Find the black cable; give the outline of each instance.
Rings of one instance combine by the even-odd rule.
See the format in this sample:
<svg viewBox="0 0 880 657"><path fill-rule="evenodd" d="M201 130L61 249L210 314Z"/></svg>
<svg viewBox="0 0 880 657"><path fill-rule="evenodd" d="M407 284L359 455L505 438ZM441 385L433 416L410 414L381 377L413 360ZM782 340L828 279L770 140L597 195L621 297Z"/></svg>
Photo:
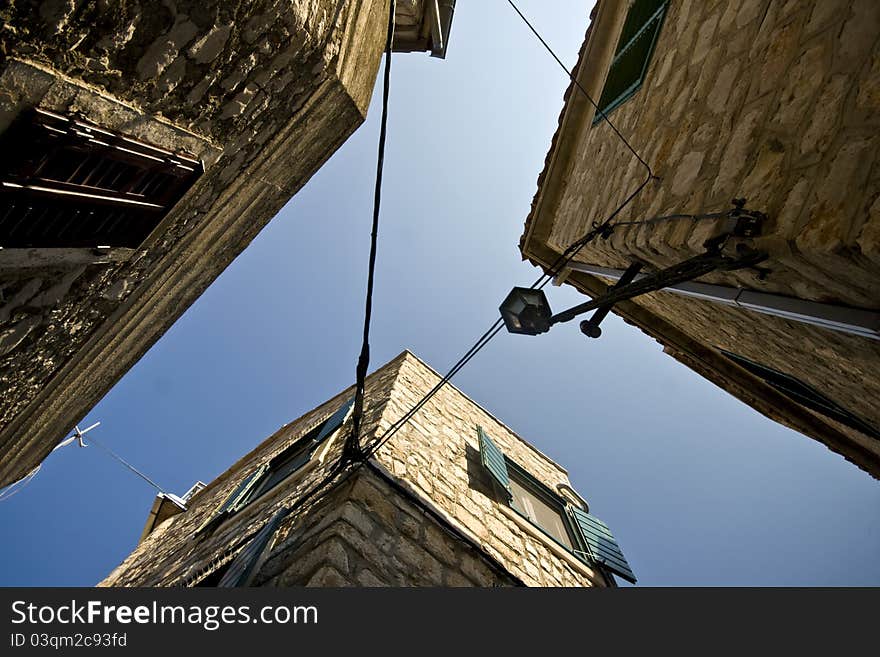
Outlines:
<svg viewBox="0 0 880 657"><path fill-rule="evenodd" d="M378 225L380 212L382 179L387 128L392 50L395 8L395 0L391 0L389 14L385 54L385 65L383 83L383 100L379 139L369 262L362 347L356 369L355 399L352 414L352 431L345 443L341 457L324 477L286 509L284 514L285 518L304 506L307 502L333 482L353 462L356 466L349 470L340 483L349 477L364 462L359 443L360 424L362 417L366 375L369 363L369 333L372 309L372 299L378 239ZM251 540L251 535L241 543Z"/></svg>
<svg viewBox="0 0 880 657"><path fill-rule="evenodd" d="M569 262L579 253L583 246L593 240L599 234L608 235L610 223L644 188L652 179L657 179L650 166L620 132L607 115L576 78L571 70L567 68L559 57L524 14L512 0L507 0L508 3L566 74L571 82L581 94L585 97L620 140L646 170L647 174L646 178L604 222L597 224L581 238L568 247L533 285L532 288L542 289Z"/></svg>
<svg viewBox="0 0 880 657"><path fill-rule="evenodd" d="M380 439L361 452L355 460L347 458L345 454L338 460L324 478L300 497L297 501L288 508L286 516L303 507L306 502L332 483L337 476L343 475L338 483L343 483L357 471L376 450L384 444L446 383L487 343L501 330L502 319L498 319L477 341L446 375L409 411L384 433ZM344 472L350 466L348 471Z"/></svg>
<svg viewBox="0 0 880 657"><path fill-rule="evenodd" d="M352 433L346 445L345 452L347 457L356 456L360 451L359 441L365 389L365 382L370 359L369 344L369 333L371 320L375 267L376 260L384 160L387 131L392 51L395 17L395 0L391 0L388 21L386 44L381 123L379 139L371 237L362 346L356 369L355 399L352 413L353 420Z"/></svg>
<svg viewBox="0 0 880 657"><path fill-rule="evenodd" d="M651 178L655 177L649 164L645 161L611 121L605 113L582 86L572 73L564 64L554 51L512 0L507 0L509 4L515 11L548 52L555 60L567 75L569 79L580 91L583 95L592 105L602 118L636 158L646 169Z"/></svg>
<svg viewBox="0 0 880 657"><path fill-rule="evenodd" d="M378 439L364 451L364 458L367 458L376 452L383 445L441 389L447 383L484 347L502 330L503 319L497 319L493 324L440 380L437 384L400 418Z"/></svg>
<svg viewBox="0 0 880 657"><path fill-rule="evenodd" d="M497 319L494 323L441 379L437 384L400 418L374 443L365 450L363 457L366 458L373 454L383 445L416 413L491 340L500 332L503 320ZM603 228L629 225L658 223L664 221L682 219L700 220L721 218L729 215L730 211L700 214L683 214L660 216L644 220L609 223L629 202L629 198L604 222L595 226L583 237L568 247L560 257L567 263L585 245L605 232ZM532 284L531 289L542 289L548 280L541 283L547 273ZM650 180L644 182L642 187ZM632 194L638 193L639 189Z"/></svg>
<svg viewBox="0 0 880 657"><path fill-rule="evenodd" d="M382 181L388 118L391 64L396 0L391 0L390 6L386 41L382 109L379 138L369 261L362 347L356 369L355 399L352 414L352 431L345 443L342 456L326 475L286 510L285 517L299 509L308 501L329 485L354 461L355 467L346 474L342 482L363 462L359 441L360 426L362 418L366 376L369 364L369 332L371 320L373 288L378 239L378 226L380 213Z"/></svg>
<svg viewBox="0 0 880 657"><path fill-rule="evenodd" d="M677 214L653 217L648 219L615 222L612 226L617 227L636 225L650 225L667 221L682 220L691 220L695 221L720 219L731 215L731 210L726 211L700 214Z"/></svg>

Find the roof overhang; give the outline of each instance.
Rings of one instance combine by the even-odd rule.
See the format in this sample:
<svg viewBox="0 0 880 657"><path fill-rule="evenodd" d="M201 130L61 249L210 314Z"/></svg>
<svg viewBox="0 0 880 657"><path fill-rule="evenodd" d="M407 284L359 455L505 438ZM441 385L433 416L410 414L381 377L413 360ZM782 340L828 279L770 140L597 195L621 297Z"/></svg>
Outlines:
<svg viewBox="0 0 880 657"><path fill-rule="evenodd" d="M455 7L455 0L398 0L396 7L393 52L428 52L434 57L445 58Z"/></svg>
<svg viewBox="0 0 880 657"><path fill-rule="evenodd" d="M538 188L520 240L520 248L524 258L546 269L549 263L541 262L537 255L547 247L565 185L567 174L577 153L582 131L590 127L595 114L595 106L577 89L578 85L596 100L600 95L628 9L628 3L599 1L590 15L590 21L573 73L573 78L564 95L564 104L544 167L538 179Z"/></svg>
<svg viewBox="0 0 880 657"><path fill-rule="evenodd" d="M186 504L182 499L175 495L167 493L159 493L154 501L138 543L139 544L157 527L166 520L174 516L186 511Z"/></svg>

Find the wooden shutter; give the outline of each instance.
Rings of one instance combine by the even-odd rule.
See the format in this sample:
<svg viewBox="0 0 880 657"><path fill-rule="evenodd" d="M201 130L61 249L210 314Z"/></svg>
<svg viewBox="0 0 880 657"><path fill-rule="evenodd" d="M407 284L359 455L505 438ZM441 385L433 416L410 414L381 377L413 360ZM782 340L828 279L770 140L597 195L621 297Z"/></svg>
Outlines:
<svg viewBox="0 0 880 657"><path fill-rule="evenodd" d="M636 583L636 578L610 530L604 522L577 507L569 506L569 511L572 516L575 525L588 549L589 559L602 566L632 583Z"/></svg>
<svg viewBox="0 0 880 657"><path fill-rule="evenodd" d="M721 353L754 375L760 378L796 403L876 439L880 440L880 431L858 416L838 404L811 386L793 376L766 366L744 357L722 349Z"/></svg>
<svg viewBox="0 0 880 657"><path fill-rule="evenodd" d="M613 58L598 105L604 113L608 113L632 95L641 84L647 71L668 4L668 0L635 0L628 12L614 58ZM602 116L597 112L594 123L602 120Z"/></svg>
<svg viewBox="0 0 880 657"><path fill-rule="evenodd" d="M261 480L268 469L268 464L263 464L248 477L242 483L227 500L227 501L220 510L221 513L234 513L247 504L250 495Z"/></svg>
<svg viewBox="0 0 880 657"><path fill-rule="evenodd" d="M101 127L76 116L65 116L42 110L22 113L0 137L0 248L120 247L137 248L203 173L203 164L193 157L169 152Z"/></svg>
<svg viewBox="0 0 880 657"><path fill-rule="evenodd" d="M321 430L314 441L318 445L343 424L354 404L354 397L352 397L341 406L324 424Z"/></svg>
<svg viewBox="0 0 880 657"><path fill-rule="evenodd" d="M478 425L477 429L479 440L481 459L482 464L487 470L496 482L498 482L507 493L508 497L512 497L508 472L505 459L504 454L485 432Z"/></svg>
<svg viewBox="0 0 880 657"><path fill-rule="evenodd" d="M214 512L196 531L196 533L208 531L212 529L227 515L235 512L243 506L247 500L249 494L253 491L255 486L261 481L268 468L267 463L259 467L250 475L235 489Z"/></svg>
<svg viewBox="0 0 880 657"><path fill-rule="evenodd" d="M288 509L282 508L273 517L254 537L250 542L234 559L218 583L217 587L241 587L249 585L264 562L271 545L271 540L274 536L281 522L288 515Z"/></svg>

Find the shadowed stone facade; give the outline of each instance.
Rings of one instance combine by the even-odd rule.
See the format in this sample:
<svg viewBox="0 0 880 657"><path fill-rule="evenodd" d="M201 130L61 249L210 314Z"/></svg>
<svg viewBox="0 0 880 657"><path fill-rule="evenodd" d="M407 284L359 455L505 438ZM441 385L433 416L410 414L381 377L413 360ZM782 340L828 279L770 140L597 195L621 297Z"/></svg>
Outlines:
<svg viewBox="0 0 880 657"><path fill-rule="evenodd" d="M580 558L511 508L481 463L476 427L481 425L507 456L543 485L586 511L586 504L571 488L565 471L452 386L446 385L359 469L351 466L332 483L283 520L250 583L257 586L613 586L613 578L601 568ZM283 428L198 493L187 503L187 510L159 524L100 586L196 585L211 578L234 559L279 508L292 507L336 465L351 424L350 417L308 463L269 492L258 497L206 534L197 531L252 472L332 415L352 393L351 389ZM371 444L441 379L439 375L410 353L405 352L367 378L362 444Z"/></svg>
<svg viewBox="0 0 880 657"><path fill-rule="evenodd" d="M0 133L11 129L17 117L34 108L81 120L166 151L202 161L204 174L137 248L2 248L0 254L0 487L18 479L36 466L65 435L255 237L260 230L364 120L385 43L389 3L385 0L299 0L118 2L45 0L8 2L0 9ZM431 31L417 22L430 17L421 0L405 2L405 32L417 36ZM429 35L419 43L433 49Z"/></svg>
<svg viewBox="0 0 880 657"><path fill-rule="evenodd" d="M734 198L747 198L747 208L767 214L760 236L743 242L770 255L760 268L711 274L699 280L730 296L712 301L666 292L652 293L617 305L614 311L662 343L665 351L768 416L818 440L876 477L880 476L880 314L880 163L877 156L880 145L880 4L869 0L712 0L670 0L641 86L608 116L658 175L617 218L624 221L671 215L728 211ZM521 243L523 256L546 270L563 250L604 219L646 179L646 172L604 122L593 123L595 110L572 85L569 91ZM620 227L583 248L560 278L592 297L604 292L609 283L596 269L623 270L632 262L643 262L646 271L659 271L703 252L705 240L723 230L722 221L680 219ZM627 2L599 1L574 75L592 97L600 98L628 11ZM800 403L722 354L722 349L807 385L870 427L864 431ZM867 317L864 334L858 335L755 310L735 301L744 290L775 302Z"/></svg>

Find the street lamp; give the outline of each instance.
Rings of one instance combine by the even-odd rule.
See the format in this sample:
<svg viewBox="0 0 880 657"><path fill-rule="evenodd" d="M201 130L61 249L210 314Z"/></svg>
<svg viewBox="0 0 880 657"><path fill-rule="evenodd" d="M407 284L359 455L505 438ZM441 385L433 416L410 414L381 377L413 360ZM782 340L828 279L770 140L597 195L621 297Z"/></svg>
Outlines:
<svg viewBox="0 0 880 657"><path fill-rule="evenodd" d="M551 312L549 304L543 291L538 289L514 287L500 306L500 311L505 324L509 332L530 335L536 335L548 331L550 327Z"/></svg>
<svg viewBox="0 0 880 657"><path fill-rule="evenodd" d="M731 271L755 266L768 257L767 253L740 244L733 254L724 253L722 249L730 235L724 235L706 242L706 252L658 272L637 277L642 265L638 263L631 264L620 280L603 295L554 315L542 290L515 287L500 306L501 315L509 332L530 335L536 335L546 332L555 324L565 322L592 310L596 310L593 317L580 323L581 332L590 337L597 338L601 335L600 323L616 303L650 292L695 279L713 271Z"/></svg>

